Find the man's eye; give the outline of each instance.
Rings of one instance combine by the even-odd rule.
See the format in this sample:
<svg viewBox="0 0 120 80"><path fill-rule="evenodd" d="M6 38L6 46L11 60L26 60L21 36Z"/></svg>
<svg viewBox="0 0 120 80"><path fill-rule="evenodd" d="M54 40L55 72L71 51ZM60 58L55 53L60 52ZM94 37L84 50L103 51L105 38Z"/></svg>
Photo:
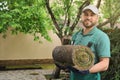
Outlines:
<svg viewBox="0 0 120 80"><path fill-rule="evenodd" d="M88 16L88 14L84 14L84 16Z"/></svg>

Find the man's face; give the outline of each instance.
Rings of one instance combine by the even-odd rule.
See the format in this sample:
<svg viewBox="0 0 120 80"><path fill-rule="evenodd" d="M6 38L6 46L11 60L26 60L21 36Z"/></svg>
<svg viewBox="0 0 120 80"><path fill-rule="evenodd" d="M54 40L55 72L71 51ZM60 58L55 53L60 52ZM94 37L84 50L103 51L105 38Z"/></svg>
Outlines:
<svg viewBox="0 0 120 80"><path fill-rule="evenodd" d="M98 21L98 15L94 14L91 10L86 10L82 13L81 18L82 22L85 28L90 28L94 26L95 26Z"/></svg>

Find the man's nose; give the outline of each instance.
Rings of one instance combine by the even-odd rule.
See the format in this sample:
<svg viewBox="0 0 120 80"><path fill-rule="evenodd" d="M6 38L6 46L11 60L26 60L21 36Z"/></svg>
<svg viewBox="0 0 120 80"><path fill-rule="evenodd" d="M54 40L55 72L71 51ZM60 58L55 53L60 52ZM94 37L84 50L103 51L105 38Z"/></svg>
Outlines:
<svg viewBox="0 0 120 80"><path fill-rule="evenodd" d="M91 16L87 16L87 19L91 19Z"/></svg>

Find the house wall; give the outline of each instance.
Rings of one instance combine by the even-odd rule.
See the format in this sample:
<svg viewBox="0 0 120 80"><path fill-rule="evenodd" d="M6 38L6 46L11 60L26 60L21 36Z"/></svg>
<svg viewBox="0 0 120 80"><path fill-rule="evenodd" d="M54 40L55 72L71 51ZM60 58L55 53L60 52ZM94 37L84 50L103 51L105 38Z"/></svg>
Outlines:
<svg viewBox="0 0 120 80"><path fill-rule="evenodd" d="M34 40L33 36L32 36L28 34L23 34L21 33L17 35L11 35L9 31L7 34L7 35L6 39L2 38L2 36L0 33L0 60L9 60L24 59L44 59L48 58L46 59L50 58L51 60L52 56L52 50L53 50L55 46L61 45L61 43L59 39L54 32L53 34L51 30L49 33L49 34L52 39L52 42L49 42L42 38L41 37L42 43L37 42L39 41L34 41Z"/></svg>

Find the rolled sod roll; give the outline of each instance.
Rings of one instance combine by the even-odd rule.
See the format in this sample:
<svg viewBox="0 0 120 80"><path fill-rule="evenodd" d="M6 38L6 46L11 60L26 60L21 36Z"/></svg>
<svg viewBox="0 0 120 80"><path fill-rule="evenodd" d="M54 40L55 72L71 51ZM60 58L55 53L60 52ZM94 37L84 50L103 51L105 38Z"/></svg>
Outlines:
<svg viewBox="0 0 120 80"><path fill-rule="evenodd" d="M94 65L94 54L91 50L91 49L86 46L76 45L64 45L60 46L57 46L53 49L52 56L55 64L57 64L61 66L75 66L77 69L82 70L86 70L90 68Z"/></svg>

